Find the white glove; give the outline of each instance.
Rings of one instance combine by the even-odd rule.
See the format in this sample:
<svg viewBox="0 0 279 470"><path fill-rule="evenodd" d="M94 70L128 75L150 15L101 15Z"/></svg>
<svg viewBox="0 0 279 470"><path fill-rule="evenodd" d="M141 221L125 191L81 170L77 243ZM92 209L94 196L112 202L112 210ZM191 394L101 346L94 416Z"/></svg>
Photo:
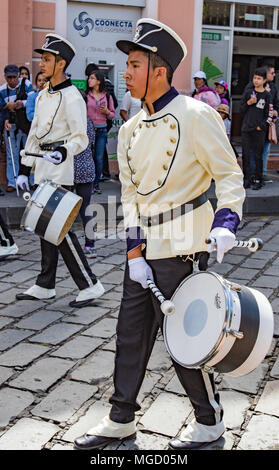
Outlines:
<svg viewBox="0 0 279 470"><path fill-rule="evenodd" d="M152 270L150 266L148 265L143 257L138 257L132 259L128 261L130 279L141 284L144 289L148 288L147 279L152 279L150 280L154 281Z"/></svg>
<svg viewBox="0 0 279 470"><path fill-rule="evenodd" d="M57 151L51 152L53 153L43 155L43 157L45 160L57 165L61 163L62 161L62 156L61 152Z"/></svg>
<svg viewBox="0 0 279 470"><path fill-rule="evenodd" d="M216 247L214 243L209 244L209 245L206 251L211 252L217 249L217 261L221 263L223 259L224 253L233 248L235 239L236 238L234 234L228 229L223 227L215 227L210 233L210 238L214 238L216 241L217 248Z"/></svg>
<svg viewBox="0 0 279 470"><path fill-rule="evenodd" d="M24 185L29 192L30 190L28 182L28 177L25 175L22 174L18 176L16 180L16 184L20 189L25 190Z"/></svg>

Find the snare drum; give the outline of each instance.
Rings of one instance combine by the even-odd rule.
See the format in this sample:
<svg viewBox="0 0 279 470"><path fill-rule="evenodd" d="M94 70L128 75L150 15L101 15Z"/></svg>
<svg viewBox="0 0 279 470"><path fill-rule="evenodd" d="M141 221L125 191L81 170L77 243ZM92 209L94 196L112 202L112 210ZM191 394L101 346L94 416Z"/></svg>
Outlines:
<svg viewBox="0 0 279 470"><path fill-rule="evenodd" d="M261 363L268 351L272 341L274 325L272 308L267 298L259 291L249 287L232 284L214 272L198 272L187 277L179 286L171 299L175 306L175 314L164 317L164 340L171 357L178 363L187 368L202 368L209 372L214 371L234 376L241 376L250 373Z"/></svg>
<svg viewBox="0 0 279 470"><path fill-rule="evenodd" d="M47 241L55 245L59 245L62 241L70 229L79 212L82 201L81 197L48 180L42 180L33 194L27 205L21 220L21 228L36 234Z"/></svg>

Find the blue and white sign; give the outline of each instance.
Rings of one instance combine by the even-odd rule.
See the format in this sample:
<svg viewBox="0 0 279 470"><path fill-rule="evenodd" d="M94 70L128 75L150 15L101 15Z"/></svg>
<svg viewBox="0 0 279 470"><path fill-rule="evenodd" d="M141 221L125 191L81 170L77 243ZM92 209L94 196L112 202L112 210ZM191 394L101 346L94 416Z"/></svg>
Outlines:
<svg viewBox="0 0 279 470"><path fill-rule="evenodd" d="M91 31L95 28L95 32L118 33L133 33L133 22L128 19L100 18L96 18L94 19L87 14L89 13L83 11L74 19L73 24L74 28L78 31L81 37L87 37Z"/></svg>
<svg viewBox="0 0 279 470"><path fill-rule="evenodd" d="M94 23L93 19L89 17L88 13L84 11L83 11L79 13L78 17L74 19L73 25L76 30L80 32L79 33L81 37L85 37L89 35L90 31L92 31L94 27Z"/></svg>

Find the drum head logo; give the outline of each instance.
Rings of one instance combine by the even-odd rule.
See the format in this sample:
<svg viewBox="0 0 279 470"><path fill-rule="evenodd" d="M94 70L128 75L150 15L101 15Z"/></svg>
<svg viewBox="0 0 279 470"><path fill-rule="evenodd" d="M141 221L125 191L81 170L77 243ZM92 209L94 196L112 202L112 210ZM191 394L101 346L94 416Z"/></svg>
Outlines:
<svg viewBox="0 0 279 470"><path fill-rule="evenodd" d="M87 12L83 11L78 16L73 22L73 24L74 28L78 31L81 37L85 37L89 35L90 31L92 31L94 27L94 22L92 18L90 18Z"/></svg>
<svg viewBox="0 0 279 470"><path fill-rule="evenodd" d="M221 307L221 299L218 293L215 295L215 300L214 302L217 309L220 309Z"/></svg>

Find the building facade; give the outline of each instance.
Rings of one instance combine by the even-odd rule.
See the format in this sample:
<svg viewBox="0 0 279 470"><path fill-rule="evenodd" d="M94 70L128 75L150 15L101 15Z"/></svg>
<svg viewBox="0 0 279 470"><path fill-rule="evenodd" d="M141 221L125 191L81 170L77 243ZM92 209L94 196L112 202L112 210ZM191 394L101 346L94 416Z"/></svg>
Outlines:
<svg viewBox="0 0 279 470"><path fill-rule="evenodd" d="M174 84L181 93L190 94L193 89L193 73L202 68L206 73L211 84L217 79L223 78L228 82L232 97L233 124L232 129L234 135L239 135L239 105L241 93L258 65L270 63L279 71L279 0L241 0L237 1L223 0L102 0L1 0L0 33L0 84L3 80L3 68L8 63L28 66L34 78L39 68L39 55L32 50L42 44L46 33L54 31L69 39L76 47L77 53L68 70L74 82L80 87L84 87L86 78L84 72L86 65L93 61L102 67L104 71L114 84L117 97L120 102L125 90L125 84L123 77L126 61L125 55L116 49L115 42L121 38L131 39L134 34L136 21L142 17L153 17L173 27L186 43L188 51L187 59L178 67L174 77Z"/></svg>

